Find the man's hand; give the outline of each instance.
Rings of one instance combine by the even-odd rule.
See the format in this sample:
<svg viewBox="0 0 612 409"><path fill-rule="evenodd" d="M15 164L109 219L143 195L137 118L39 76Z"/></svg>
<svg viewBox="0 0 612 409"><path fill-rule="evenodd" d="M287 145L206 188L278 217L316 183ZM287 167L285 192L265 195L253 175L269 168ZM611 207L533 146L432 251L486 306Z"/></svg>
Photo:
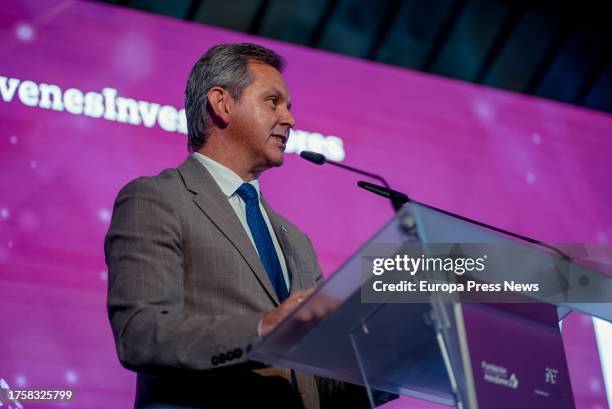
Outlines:
<svg viewBox="0 0 612 409"><path fill-rule="evenodd" d="M292 294L277 307L264 315L260 324L261 336L264 336L271 332L276 326L296 309L302 301L303 301L314 291L314 287L309 289L299 290Z"/></svg>

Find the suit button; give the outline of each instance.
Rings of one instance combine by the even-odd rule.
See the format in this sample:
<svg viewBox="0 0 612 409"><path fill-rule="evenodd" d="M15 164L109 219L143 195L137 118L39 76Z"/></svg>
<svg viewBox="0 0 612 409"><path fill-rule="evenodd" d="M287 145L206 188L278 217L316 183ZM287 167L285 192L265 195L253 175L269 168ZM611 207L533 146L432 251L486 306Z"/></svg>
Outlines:
<svg viewBox="0 0 612 409"><path fill-rule="evenodd" d="M233 352L235 360L236 359L237 359L241 357L242 355L242 350L238 348L236 348Z"/></svg>
<svg viewBox="0 0 612 409"><path fill-rule="evenodd" d="M219 360L217 356L215 356L211 358L211 363L213 366L217 366L219 364Z"/></svg>
<svg viewBox="0 0 612 409"><path fill-rule="evenodd" d="M226 355L224 354L220 354L219 359L219 363L225 363L227 359Z"/></svg>
<svg viewBox="0 0 612 409"><path fill-rule="evenodd" d="M232 351L228 351L226 354L228 362L229 361L230 361L234 359L234 352Z"/></svg>

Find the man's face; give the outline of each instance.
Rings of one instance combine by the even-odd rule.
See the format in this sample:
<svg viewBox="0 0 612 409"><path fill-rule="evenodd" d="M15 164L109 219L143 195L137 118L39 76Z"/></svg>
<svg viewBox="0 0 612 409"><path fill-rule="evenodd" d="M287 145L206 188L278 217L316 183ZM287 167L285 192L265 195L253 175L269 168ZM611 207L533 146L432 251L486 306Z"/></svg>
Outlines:
<svg viewBox="0 0 612 409"><path fill-rule="evenodd" d="M228 126L232 128L232 136L244 148L242 157L247 161L246 166L261 172L269 168L283 165L284 153L289 134L289 129L295 125L295 121L289 110L291 106L290 97L285 83L280 73L273 67L262 63L250 62L248 67L252 81L243 91L240 99L236 100L232 109Z"/></svg>

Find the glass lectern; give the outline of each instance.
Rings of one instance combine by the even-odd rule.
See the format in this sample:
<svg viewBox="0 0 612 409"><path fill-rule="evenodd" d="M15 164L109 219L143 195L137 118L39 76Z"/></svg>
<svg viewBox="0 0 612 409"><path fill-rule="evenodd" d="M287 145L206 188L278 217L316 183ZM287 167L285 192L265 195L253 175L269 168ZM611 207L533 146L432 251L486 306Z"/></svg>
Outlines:
<svg viewBox="0 0 612 409"><path fill-rule="evenodd" d="M380 390L462 408L540 408L573 409L574 405L559 325L559 321L572 309L612 321L612 278L576 261L575 257L552 246L523 243L424 205L413 202L407 205L296 310L270 334L259 341L250 352L250 359L366 386L373 407L372 390ZM400 248L416 244L426 251L438 244L463 245L462 254L478 250L469 244L508 246L512 251L499 250L498 266L470 277L479 282L499 282L529 279L550 290L497 302L496 294L485 299L458 297L452 294L428 293L419 297L404 294L382 293L370 300L364 292L377 277L367 273L374 251L377 257L393 257ZM457 282L466 281L466 276L452 278ZM578 257L585 259L586 249Z"/></svg>

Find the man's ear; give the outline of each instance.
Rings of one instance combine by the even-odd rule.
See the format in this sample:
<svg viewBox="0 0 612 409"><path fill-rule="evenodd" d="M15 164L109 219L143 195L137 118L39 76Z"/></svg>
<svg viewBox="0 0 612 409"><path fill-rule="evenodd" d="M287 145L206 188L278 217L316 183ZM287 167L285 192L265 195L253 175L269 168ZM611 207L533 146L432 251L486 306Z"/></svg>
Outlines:
<svg viewBox="0 0 612 409"><path fill-rule="evenodd" d="M231 107L233 103L233 99L229 93L224 89L217 86L213 86L208 92L208 102L211 112L214 116L215 120L226 126L229 122L230 118L230 113Z"/></svg>

